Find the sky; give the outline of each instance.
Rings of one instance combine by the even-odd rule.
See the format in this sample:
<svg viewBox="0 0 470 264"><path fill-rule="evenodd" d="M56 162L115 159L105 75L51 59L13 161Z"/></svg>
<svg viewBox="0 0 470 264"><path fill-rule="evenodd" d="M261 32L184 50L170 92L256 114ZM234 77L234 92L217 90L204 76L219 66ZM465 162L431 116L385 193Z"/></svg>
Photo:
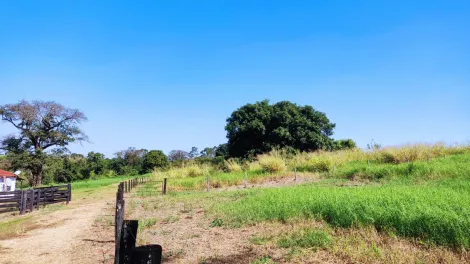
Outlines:
<svg viewBox="0 0 470 264"><path fill-rule="evenodd" d="M245 104L267 99L273 102L288 100L301 105L310 105L326 114L336 125L334 139L351 138L362 148L373 139L384 146L424 142L468 143L470 139L470 1L399 0L339 1L266 1L244 0L98 1L40 1L0 0L0 105L26 100L53 100L68 107L81 109L89 119L81 126L90 138L90 143L72 144L69 148L74 152L85 154L91 151L103 152L110 158L117 151L131 147L169 151L173 149L190 150L193 145L200 149L226 142L225 126L227 117L235 110ZM0 137L16 131L6 123L0 123Z"/></svg>

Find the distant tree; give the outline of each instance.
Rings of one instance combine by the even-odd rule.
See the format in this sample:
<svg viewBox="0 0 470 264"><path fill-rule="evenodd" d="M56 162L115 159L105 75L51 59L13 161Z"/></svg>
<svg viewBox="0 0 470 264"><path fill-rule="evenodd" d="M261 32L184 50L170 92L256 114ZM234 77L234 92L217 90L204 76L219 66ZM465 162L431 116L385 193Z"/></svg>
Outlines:
<svg viewBox="0 0 470 264"><path fill-rule="evenodd" d="M373 150L379 150L382 146L374 141L374 140L373 138L369 144L367 144L367 149L375 151Z"/></svg>
<svg viewBox="0 0 470 264"><path fill-rule="evenodd" d="M129 147L128 149L120 151L115 154L115 158L111 160L110 164L110 168L116 172L120 175L136 175L142 172L142 169L144 157L149 151L145 149L137 149L133 147Z"/></svg>
<svg viewBox="0 0 470 264"><path fill-rule="evenodd" d="M357 148L357 146L355 142L351 139L344 139L342 140L336 140L334 141L332 146L332 150L337 150L352 149Z"/></svg>
<svg viewBox="0 0 470 264"><path fill-rule="evenodd" d="M99 175L103 175L105 172L107 168L107 162L104 154L96 152L89 152L86 159L87 164L90 172L92 171L94 174ZM73 153L71 156L72 157Z"/></svg>
<svg viewBox="0 0 470 264"><path fill-rule="evenodd" d="M169 161L167 156L160 150L150 150L144 157L142 170L143 173L147 173L152 171L153 169L157 168L164 169L168 167L169 165Z"/></svg>
<svg viewBox="0 0 470 264"><path fill-rule="evenodd" d="M171 162L178 161L183 161L188 159L189 157L189 153L185 151L181 150L172 150L168 155L168 157Z"/></svg>
<svg viewBox="0 0 470 264"><path fill-rule="evenodd" d="M214 158L216 154L216 151L217 147L208 147L204 148L200 153L200 156L204 158Z"/></svg>
<svg viewBox="0 0 470 264"><path fill-rule="evenodd" d="M228 158L229 156L229 148L228 143L223 143L225 144L221 144L215 148L215 156L218 157Z"/></svg>
<svg viewBox="0 0 470 264"><path fill-rule="evenodd" d="M79 127L79 124L87 120L86 116L79 110L65 107L62 105L54 102L38 101L24 101L14 104L0 105L0 114L2 121L9 123L18 130L18 134L8 135L0 141L0 148L7 152L11 158L13 167L27 169L32 173L31 183L34 187L41 184L46 158L46 150L54 148L60 148L65 149L68 144L77 141L87 141L87 137Z"/></svg>
<svg viewBox="0 0 470 264"><path fill-rule="evenodd" d="M191 150L188 155L190 159L193 159L198 157L199 156L199 152L197 147L192 147Z"/></svg>
<svg viewBox="0 0 470 264"><path fill-rule="evenodd" d="M293 103L286 101L282 101L275 104L271 105L267 99L263 101L245 105L233 112L227 120L227 124L225 128L227 132L229 156L234 157L248 157L267 152L275 148L291 148L302 151L312 151L331 148L333 140L331 138L335 124L331 122L324 113L315 110L310 106L299 106Z"/></svg>

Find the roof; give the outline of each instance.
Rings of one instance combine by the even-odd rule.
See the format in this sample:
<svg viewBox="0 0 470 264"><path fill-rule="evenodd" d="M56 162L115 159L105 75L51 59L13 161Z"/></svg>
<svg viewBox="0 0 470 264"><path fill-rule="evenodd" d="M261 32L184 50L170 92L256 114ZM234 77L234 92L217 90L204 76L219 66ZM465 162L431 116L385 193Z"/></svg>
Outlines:
<svg viewBox="0 0 470 264"><path fill-rule="evenodd" d="M6 177L4 176L11 177L16 177L18 176L10 172L3 170L0 169L0 176Z"/></svg>

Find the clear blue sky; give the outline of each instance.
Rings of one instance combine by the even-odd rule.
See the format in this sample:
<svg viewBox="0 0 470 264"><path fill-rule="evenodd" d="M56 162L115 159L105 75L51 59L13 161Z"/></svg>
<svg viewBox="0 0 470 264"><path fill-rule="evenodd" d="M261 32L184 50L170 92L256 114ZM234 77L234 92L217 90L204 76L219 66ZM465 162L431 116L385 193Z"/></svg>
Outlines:
<svg viewBox="0 0 470 264"><path fill-rule="evenodd" d="M72 151L83 153L94 150L110 155L128 147L165 150L212 146L225 142L224 120L237 108L246 103L269 99L273 102L288 100L303 105L308 104L325 113L337 125L334 138L353 138L362 148L372 139L384 145L439 141L467 143L470 138L470 1L397 0L343 1L222 1L176 1L34 1L6 0L0 2L0 104L13 103L23 99L54 100L67 106L82 109L90 120L82 126L93 143L71 146ZM0 124L0 136L14 131L6 124Z"/></svg>

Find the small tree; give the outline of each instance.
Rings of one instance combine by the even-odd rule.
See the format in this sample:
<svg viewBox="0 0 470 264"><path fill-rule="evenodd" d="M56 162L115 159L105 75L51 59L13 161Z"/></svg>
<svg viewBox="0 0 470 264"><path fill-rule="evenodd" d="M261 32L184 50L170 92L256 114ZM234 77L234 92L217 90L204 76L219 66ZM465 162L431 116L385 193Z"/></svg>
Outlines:
<svg viewBox="0 0 470 264"><path fill-rule="evenodd" d="M178 161L183 161L188 159L190 154L185 151L181 150L172 150L168 155L168 157L171 162Z"/></svg>
<svg viewBox="0 0 470 264"><path fill-rule="evenodd" d="M61 148L65 149L68 144L77 141L87 141L87 137L78 126L78 125L87 120L86 116L79 110L65 107L58 103L47 101L33 101L31 102L23 100L16 104L8 104L0 106L0 115L3 121L11 124L18 130L17 134L7 136L0 142L0 146L8 155L12 156L12 166L18 168L23 168L29 170L32 174L31 184L36 187L42 183L42 178L46 156L45 150L56 148Z"/></svg>
<svg viewBox="0 0 470 264"><path fill-rule="evenodd" d="M158 168L164 169L168 167L169 165L168 157L160 150L151 150L144 156L143 165L143 172L146 173L151 172L153 169Z"/></svg>
<svg viewBox="0 0 470 264"><path fill-rule="evenodd" d="M199 156L199 152L197 147L192 147L191 150L188 155L190 159L194 159L198 157Z"/></svg>

